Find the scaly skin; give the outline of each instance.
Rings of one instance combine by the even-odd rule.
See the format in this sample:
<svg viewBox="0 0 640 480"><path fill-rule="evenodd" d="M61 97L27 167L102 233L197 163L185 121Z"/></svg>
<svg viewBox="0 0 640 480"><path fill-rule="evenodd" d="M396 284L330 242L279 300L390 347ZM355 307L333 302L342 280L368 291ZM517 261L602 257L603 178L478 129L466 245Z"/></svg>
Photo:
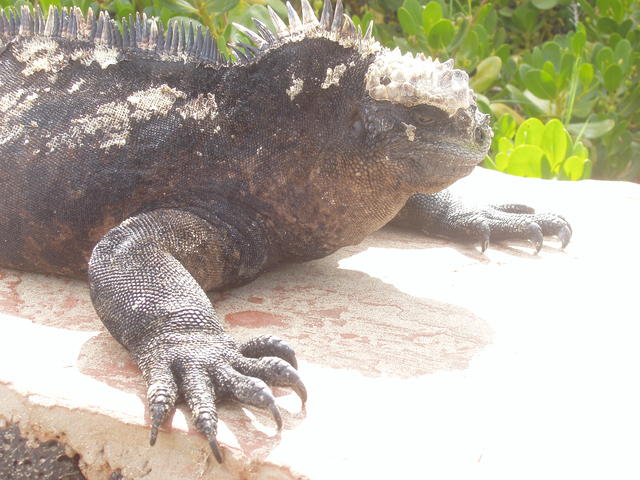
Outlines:
<svg viewBox="0 0 640 480"><path fill-rule="evenodd" d="M248 282L281 261L302 261L325 256L343 246L354 244L394 219L425 232L479 240L485 249L490 238L530 238L539 250L542 235L558 235L565 246L572 230L559 215L538 216L521 207L471 209L442 189L471 172L489 149L491 135L487 116L478 113L462 71L419 57L402 57L357 34L339 3L333 16L326 2L319 23L304 0L302 22L291 9L289 29L275 16L276 34L257 24L260 35L247 33L257 46L245 49L250 58L235 64L223 63L211 49L215 42L202 35L183 41L179 29L159 36L155 22L144 20L124 29L125 38L108 18L84 20L78 10L61 16L55 9L46 21L23 10L16 21L0 17L0 264L12 268L89 278L92 300L105 327L134 357L148 385L152 445L156 440L159 427L181 395L192 410L195 425L206 437L218 462L223 458L216 441L217 401L224 397L271 411L279 428L283 424L269 386L289 386L305 401L307 392L297 372L294 350L277 337L261 336L240 346L226 333L205 292Z"/></svg>

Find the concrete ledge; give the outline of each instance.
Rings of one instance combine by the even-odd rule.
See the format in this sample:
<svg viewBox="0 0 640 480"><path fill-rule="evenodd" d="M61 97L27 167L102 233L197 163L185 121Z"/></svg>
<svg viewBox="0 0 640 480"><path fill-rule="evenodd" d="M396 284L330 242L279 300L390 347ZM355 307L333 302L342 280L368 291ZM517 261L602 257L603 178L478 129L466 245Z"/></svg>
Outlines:
<svg viewBox="0 0 640 480"><path fill-rule="evenodd" d="M327 258L301 265L285 266L244 287L212 296L231 334L242 340L266 332L280 335L296 347L310 400L303 412L295 394L276 389L286 428L278 435L268 414L228 404L222 406L219 438L226 460L220 467L211 456L206 442L190 428L187 410L178 410L153 449L149 446L144 384L125 351L106 333L92 309L84 282L0 269L0 416L39 440L56 439L81 456L80 465L87 479L104 479L118 469L126 479L370 479L407 478L630 479L639 477L640 394L637 388L640 361L638 301L640 185L593 181L566 183L514 178L482 170L455 185L457 190L482 201L519 202L564 214L574 226L574 240L563 253L550 241L536 257L528 246L494 246L482 256L476 248L391 229L376 233L359 246L346 248Z"/></svg>

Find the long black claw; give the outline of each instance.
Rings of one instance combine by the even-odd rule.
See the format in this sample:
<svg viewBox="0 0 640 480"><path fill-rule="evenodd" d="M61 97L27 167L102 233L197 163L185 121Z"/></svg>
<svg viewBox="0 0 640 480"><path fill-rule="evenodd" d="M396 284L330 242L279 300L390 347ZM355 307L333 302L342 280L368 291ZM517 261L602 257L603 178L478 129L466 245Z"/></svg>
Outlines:
<svg viewBox="0 0 640 480"><path fill-rule="evenodd" d="M222 457L220 449L216 439L215 436L213 438L209 438L209 444L213 454L219 464L221 464L223 460Z"/></svg>
<svg viewBox="0 0 640 480"><path fill-rule="evenodd" d="M268 407L276 423L278 431L281 431L283 427L283 423L281 415L279 410L275 404L276 403L272 403Z"/></svg>
<svg viewBox="0 0 640 480"><path fill-rule="evenodd" d="M528 228L528 239L533 245L535 250L535 254L539 253L543 245L543 239L544 239L542 231L539 225L532 223Z"/></svg>
<svg viewBox="0 0 640 480"><path fill-rule="evenodd" d="M160 425L161 425L165 418L169 410L169 406L165 403L156 403L151 405L150 406L150 413L152 425L151 424L150 439L150 444L151 446L155 445Z"/></svg>
<svg viewBox="0 0 640 480"><path fill-rule="evenodd" d="M150 445L153 446L155 445L157 438L159 427L162 421L162 417L155 413L153 405L151 408L152 410L151 416L152 418L152 422L150 434Z"/></svg>
<svg viewBox="0 0 640 480"><path fill-rule="evenodd" d="M208 412L196 418L194 423L196 427L207 439L213 454L218 462L218 463L222 463L222 457L220 449L216 439L217 427L217 419L214 414Z"/></svg>
<svg viewBox="0 0 640 480"><path fill-rule="evenodd" d="M306 388L303 383L300 381L299 382L295 384L290 387L298 396L300 398L303 405L306 404L307 398L307 392Z"/></svg>

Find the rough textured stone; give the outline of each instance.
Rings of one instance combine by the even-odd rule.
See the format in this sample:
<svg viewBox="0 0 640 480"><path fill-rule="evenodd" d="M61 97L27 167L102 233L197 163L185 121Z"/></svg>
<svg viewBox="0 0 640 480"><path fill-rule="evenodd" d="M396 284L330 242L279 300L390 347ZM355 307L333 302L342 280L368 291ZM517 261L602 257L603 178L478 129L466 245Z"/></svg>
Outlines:
<svg viewBox="0 0 640 480"><path fill-rule="evenodd" d="M268 414L227 404L222 407L219 439L225 455L224 465L216 464L205 441L192 429L184 411L178 411L153 448L149 447L144 385L136 368L122 348L103 329L92 309L84 282L0 269L0 416L33 439L61 441L72 455L77 452L82 473L89 479L107 479L117 470L125 479L458 478L639 478L640 421L637 370L640 361L637 293L640 186L625 183L597 182L563 183L514 178L480 170L456 187L466 195L501 202L520 202L562 213L571 221L575 236L565 252L547 244L536 257L529 246L493 246L483 256L475 246L456 244L394 229L384 229L357 246L346 248L323 260L281 268L244 287L212 296L231 333L241 340L266 331L279 335L295 345L310 398L303 412L294 393L275 389L286 426L278 435Z"/></svg>

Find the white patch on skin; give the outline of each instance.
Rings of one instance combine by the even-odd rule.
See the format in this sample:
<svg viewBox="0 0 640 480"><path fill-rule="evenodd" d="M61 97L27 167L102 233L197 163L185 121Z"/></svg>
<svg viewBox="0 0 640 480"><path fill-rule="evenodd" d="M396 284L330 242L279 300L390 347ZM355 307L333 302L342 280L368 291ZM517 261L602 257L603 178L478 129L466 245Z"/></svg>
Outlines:
<svg viewBox="0 0 640 480"><path fill-rule="evenodd" d="M65 147L75 148L81 146L84 135L96 135L99 131L102 140L99 144L99 148L108 150L111 146L124 146L128 140L130 111L126 104L118 102L109 102L98 107L95 114L85 115L71 121L72 126L69 132L55 137L46 145L52 152L56 147L61 145Z"/></svg>
<svg viewBox="0 0 640 480"><path fill-rule="evenodd" d="M107 67L118 63L122 55L122 53L116 48L103 45L97 45L91 50L84 48L79 48L75 50L70 54L69 58L74 61L80 61L83 65L88 66L95 62L103 69L107 68Z"/></svg>
<svg viewBox="0 0 640 480"><path fill-rule="evenodd" d="M422 104L431 105L440 109L452 116L460 109L465 109L475 104L474 94L469 85L469 78L465 71L453 69L453 60L442 63L436 59L426 58L422 53L415 56L409 53L402 55L398 48L391 50L385 50L378 55L368 68L365 78L366 89L371 97L376 100L389 101L411 107Z"/></svg>
<svg viewBox="0 0 640 480"><path fill-rule="evenodd" d="M20 72L25 76L29 76L36 72L41 71L55 73L59 71L68 63L63 51L60 50L57 42L51 38L45 37L35 37L25 40L17 45L13 52L15 58L20 62L25 64L25 68Z"/></svg>
<svg viewBox="0 0 640 480"><path fill-rule="evenodd" d="M70 56L70 59L74 61L79 61L86 66L90 65L93 61L93 53L86 49L80 48L73 51Z"/></svg>
<svg viewBox="0 0 640 480"><path fill-rule="evenodd" d="M10 127L4 126L0 126L0 145L7 143L12 141L23 134L24 128L22 125L14 125Z"/></svg>
<svg viewBox="0 0 640 480"><path fill-rule="evenodd" d="M94 49L93 56L94 60L99 64L102 69L104 69L111 65L117 64L121 53L118 49L101 45L96 45Z"/></svg>
<svg viewBox="0 0 640 480"><path fill-rule="evenodd" d="M68 89L67 90L68 93L73 93L79 90L80 86L84 83L85 83L84 79L81 79L77 81Z"/></svg>
<svg viewBox="0 0 640 480"><path fill-rule="evenodd" d="M176 112L184 119L191 118L195 120L203 120L208 117L213 120L218 114L218 106L215 99L215 94L209 93L205 96L204 94L200 94L194 99L190 100L180 107L176 108Z"/></svg>
<svg viewBox="0 0 640 480"><path fill-rule="evenodd" d="M415 126L411 124L407 124L403 122L402 123L405 128L405 133L409 141L413 142L415 140L415 136L416 128Z"/></svg>
<svg viewBox="0 0 640 480"><path fill-rule="evenodd" d="M292 102L296 96L302 91L304 82L303 81L303 80L292 75L292 83L290 87L286 90L286 92L289 97Z"/></svg>
<svg viewBox="0 0 640 480"><path fill-rule="evenodd" d="M142 90L135 92L126 99L135 108L130 117L140 120L147 120L153 115L166 115L177 99L188 97L185 93L164 84L158 87L152 87L146 90Z"/></svg>
<svg viewBox="0 0 640 480"><path fill-rule="evenodd" d="M32 93L25 96L27 91L24 89L19 89L14 92L0 97L0 144L3 144L15 141L25 133L25 125L22 124L21 116L31 108L35 99L39 96L37 93ZM33 126L33 121L30 125Z"/></svg>
<svg viewBox="0 0 640 480"><path fill-rule="evenodd" d="M336 65L334 69L330 68L327 69L326 75L325 79L321 85L321 88L326 89L333 85L338 86L340 80L342 76L345 72L347 67L343 64L338 64L340 65Z"/></svg>
<svg viewBox="0 0 640 480"><path fill-rule="evenodd" d="M0 97L0 112L5 113L12 109L17 105L21 98L27 91L23 89L18 89L17 91L10 93Z"/></svg>

